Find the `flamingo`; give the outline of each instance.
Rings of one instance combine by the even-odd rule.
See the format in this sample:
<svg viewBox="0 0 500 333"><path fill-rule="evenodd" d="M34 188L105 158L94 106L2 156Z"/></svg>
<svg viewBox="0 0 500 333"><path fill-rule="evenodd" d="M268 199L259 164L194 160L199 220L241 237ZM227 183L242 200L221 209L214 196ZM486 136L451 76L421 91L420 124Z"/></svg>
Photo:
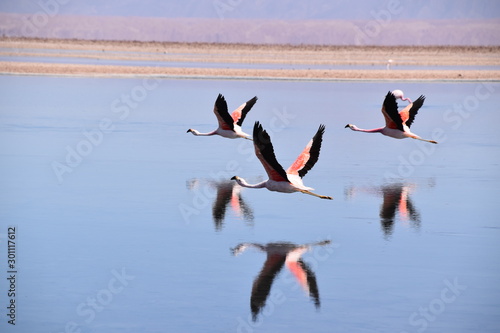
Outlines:
<svg viewBox="0 0 500 333"><path fill-rule="evenodd" d="M312 188L304 186L302 179L318 160L323 136L325 129L325 125L320 125L318 131L292 165L285 171L276 159L273 146L268 134L263 128L258 121L254 123L253 137L255 152L264 167L269 178L268 180L255 184L249 184L244 179L237 176L232 177L231 180L235 180L240 186L251 188L267 188L267 190L288 193L299 192L315 196L324 199L332 200L332 197L321 195L311 192Z"/></svg>
<svg viewBox="0 0 500 333"><path fill-rule="evenodd" d="M242 132L241 126L246 116L258 99L257 96L254 97L234 110L231 114L229 114L226 100L222 94L219 94L214 105L214 112L218 120L219 125L217 129L208 133L201 133L194 129L188 129L187 133L191 132L194 136L206 136L219 135L230 139L241 138L252 140L247 133Z"/></svg>
<svg viewBox="0 0 500 333"><path fill-rule="evenodd" d="M398 106L396 101L396 97L392 92L388 92L383 103L382 112L386 121L386 126L384 127L372 129L361 129L352 124L348 124L344 127L352 129L350 130L371 133L380 133L384 135L398 139L411 138L436 144L438 143L436 141L424 139L415 134L410 131L410 127L418 111L424 103L425 97L422 95L414 102L405 107L401 112L398 112Z"/></svg>
<svg viewBox="0 0 500 333"><path fill-rule="evenodd" d="M390 70L391 66L391 65L393 62L393 60L392 59L388 59L387 62L386 69L389 70Z"/></svg>
<svg viewBox="0 0 500 333"><path fill-rule="evenodd" d="M236 256L240 254L248 248L253 247L267 254L266 260L259 274L255 279L253 283L250 302L253 320L256 321L258 315L264 307L271 290L272 283L285 264L305 291L313 300L316 308L320 308L320 297L315 275L311 268L300 258L304 253L310 250L315 246L324 246L330 244L330 239L319 242L299 245L287 242L283 242L269 243L264 245L256 243L242 243L238 245L232 250L232 254Z"/></svg>

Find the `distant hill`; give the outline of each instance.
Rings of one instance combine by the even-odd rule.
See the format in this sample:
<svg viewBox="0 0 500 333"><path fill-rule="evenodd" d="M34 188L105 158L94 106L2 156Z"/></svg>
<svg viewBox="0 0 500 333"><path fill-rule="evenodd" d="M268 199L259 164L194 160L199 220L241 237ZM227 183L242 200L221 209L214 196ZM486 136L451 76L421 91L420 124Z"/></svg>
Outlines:
<svg viewBox="0 0 500 333"><path fill-rule="evenodd" d="M0 34L9 37L75 38L81 39L198 42L289 44L348 45L468 45L472 46L489 45L500 45L500 19L476 20L395 20L385 17L376 18L369 20L287 20L270 19L198 18L119 17L59 15L51 16L41 11L34 14L22 14L0 13Z"/></svg>

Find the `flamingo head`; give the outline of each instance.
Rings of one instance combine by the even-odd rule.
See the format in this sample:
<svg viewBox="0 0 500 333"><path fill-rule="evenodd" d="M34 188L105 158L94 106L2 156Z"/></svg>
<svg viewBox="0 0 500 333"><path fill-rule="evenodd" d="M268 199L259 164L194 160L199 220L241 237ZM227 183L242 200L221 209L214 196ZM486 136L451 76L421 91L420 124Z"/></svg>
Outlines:
<svg viewBox="0 0 500 333"><path fill-rule="evenodd" d="M352 124L348 124L343 128L348 128L352 129L353 127L353 125Z"/></svg>
<svg viewBox="0 0 500 333"><path fill-rule="evenodd" d="M397 89L397 90L392 91L392 93L395 97L397 99L401 99L403 101L409 101L407 102L411 103L411 100L409 98L405 98L402 90Z"/></svg>

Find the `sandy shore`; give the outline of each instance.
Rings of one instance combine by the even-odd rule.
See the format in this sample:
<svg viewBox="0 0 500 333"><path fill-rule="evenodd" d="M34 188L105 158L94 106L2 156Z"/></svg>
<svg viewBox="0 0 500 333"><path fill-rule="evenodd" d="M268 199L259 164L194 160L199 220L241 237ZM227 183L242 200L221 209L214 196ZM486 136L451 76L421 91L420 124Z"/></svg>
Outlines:
<svg viewBox="0 0 500 333"><path fill-rule="evenodd" d="M469 67L487 66L500 68L500 47L376 47L264 45L138 42L23 39L2 38L0 42L0 55L15 59L15 61L0 61L0 73L28 75L122 76L198 77L298 79L354 80L500 80L500 70L489 70L467 69ZM82 59L124 61L155 61L160 65L154 66L105 65L84 64ZM374 69L303 69L320 65L325 66L369 66ZM59 59L73 58L74 63L52 62L29 62L27 57ZM250 65L257 68L228 68L221 64L233 64ZM424 68L416 70L398 69L398 66L415 66ZM457 66L460 70L434 69L440 66ZM260 64L273 64L273 69L258 68ZM182 62L184 67L171 66L176 62ZM391 70L386 69L389 58L391 61ZM198 65L190 68L189 63L195 63ZM293 69L294 65L300 66L301 69ZM287 69L280 69L279 65L284 65ZM208 65L199 67L200 62Z"/></svg>

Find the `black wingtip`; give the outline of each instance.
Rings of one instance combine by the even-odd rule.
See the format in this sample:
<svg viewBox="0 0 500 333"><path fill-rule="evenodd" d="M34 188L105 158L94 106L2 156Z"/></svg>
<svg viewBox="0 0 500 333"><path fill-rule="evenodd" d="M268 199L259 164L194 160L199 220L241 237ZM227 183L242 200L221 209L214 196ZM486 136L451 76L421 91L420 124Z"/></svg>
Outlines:
<svg viewBox="0 0 500 333"><path fill-rule="evenodd" d="M258 99L258 98L259 97L255 96L246 102L249 104L253 104L252 105L256 103Z"/></svg>
<svg viewBox="0 0 500 333"><path fill-rule="evenodd" d="M323 136L326 128L324 124L320 124L320 125L316 133L313 138L314 142L315 141L319 140L321 142Z"/></svg>
<svg viewBox="0 0 500 333"><path fill-rule="evenodd" d="M218 102L221 101L225 101L225 97L220 93L219 93L216 101Z"/></svg>
<svg viewBox="0 0 500 333"><path fill-rule="evenodd" d="M310 156L304 167L297 172L302 179L308 172L315 165L319 158L322 143L322 139L325 131L325 125L321 124L318 129L318 130L312 139L312 144L310 150Z"/></svg>
<svg viewBox="0 0 500 333"><path fill-rule="evenodd" d="M269 144L271 141L269 134L267 132L259 121L256 121L254 125L253 134L253 140L254 144L259 146L260 149L262 149L264 145Z"/></svg>
<svg viewBox="0 0 500 333"><path fill-rule="evenodd" d="M318 133L322 133L320 134L323 135L325 131L326 127L324 124L320 124L319 128L318 129Z"/></svg>
<svg viewBox="0 0 500 333"><path fill-rule="evenodd" d="M264 131L262 126L259 121L255 121L253 131L253 136L254 142L258 140L255 140L259 138L259 134L263 132Z"/></svg>

